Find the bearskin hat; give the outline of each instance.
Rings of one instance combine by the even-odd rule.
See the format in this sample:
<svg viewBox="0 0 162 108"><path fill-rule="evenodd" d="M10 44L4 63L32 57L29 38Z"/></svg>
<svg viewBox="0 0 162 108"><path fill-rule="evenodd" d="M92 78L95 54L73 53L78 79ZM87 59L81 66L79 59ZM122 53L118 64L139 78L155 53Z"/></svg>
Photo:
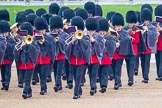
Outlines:
<svg viewBox="0 0 162 108"><path fill-rule="evenodd" d="M88 13L92 14L93 17L95 14L95 4L92 2L86 2L84 5L84 9L86 9Z"/></svg>
<svg viewBox="0 0 162 108"><path fill-rule="evenodd" d="M88 30L96 30L98 26L98 24L97 19L96 19L92 17L91 17L87 19L85 24L86 24L87 31Z"/></svg>
<svg viewBox="0 0 162 108"><path fill-rule="evenodd" d="M76 11L76 16L79 16L83 18L83 20L86 20L88 18L88 14L87 10L83 9L79 9L77 10Z"/></svg>
<svg viewBox="0 0 162 108"><path fill-rule="evenodd" d="M44 8L40 8L36 10L36 15L40 17L42 16L40 15L44 15L43 14L48 12L44 9Z"/></svg>
<svg viewBox="0 0 162 108"><path fill-rule="evenodd" d="M115 13L112 18L112 24L113 26L118 25L124 26L124 16L123 18L122 14L118 13Z"/></svg>
<svg viewBox="0 0 162 108"><path fill-rule="evenodd" d="M73 26L77 26L78 29L83 30L84 30L84 21L80 16L76 16L72 18L71 25Z"/></svg>
<svg viewBox="0 0 162 108"><path fill-rule="evenodd" d="M162 5L158 5L157 7L156 5L155 12L155 16L162 16Z"/></svg>
<svg viewBox="0 0 162 108"><path fill-rule="evenodd" d="M102 7L100 5L96 4L95 7L95 15L93 16L102 16L103 14Z"/></svg>
<svg viewBox="0 0 162 108"><path fill-rule="evenodd" d="M10 26L8 22L4 20L1 20L0 23L0 33L10 32Z"/></svg>
<svg viewBox="0 0 162 108"><path fill-rule="evenodd" d="M63 14L63 18L68 20L67 21L67 22L71 22L70 21L75 15L74 11L71 9L68 9L64 10Z"/></svg>
<svg viewBox="0 0 162 108"><path fill-rule="evenodd" d="M50 21L49 25L50 23L50 30L52 30L56 28L63 28L63 22L61 17L59 16L53 16L52 18L51 16L49 23Z"/></svg>
<svg viewBox="0 0 162 108"><path fill-rule="evenodd" d="M108 20L104 18L100 18L98 21L98 31L108 31L109 27L107 21Z"/></svg>
<svg viewBox="0 0 162 108"><path fill-rule="evenodd" d="M136 23L137 21L137 15L135 11L129 10L131 11L127 11L126 16L126 22L129 23Z"/></svg>
<svg viewBox="0 0 162 108"><path fill-rule="evenodd" d="M49 12L50 14L54 14L58 15L59 9L60 11L60 7L57 3L53 3L49 5Z"/></svg>
<svg viewBox="0 0 162 108"><path fill-rule="evenodd" d="M40 17L37 17L34 22L34 27L35 25L36 30L44 30L44 29L48 30L48 26L47 22L44 18Z"/></svg>
<svg viewBox="0 0 162 108"><path fill-rule="evenodd" d="M151 23L152 19L152 14L150 10L151 9L144 8L141 12L141 21L144 22L144 20L149 20Z"/></svg>
<svg viewBox="0 0 162 108"><path fill-rule="evenodd" d="M27 31L29 35L33 36L33 30L32 25L28 22L23 22L20 26L20 30L26 30Z"/></svg>
<svg viewBox="0 0 162 108"><path fill-rule="evenodd" d="M10 21L10 16L8 10L4 9L0 10L0 21L3 20Z"/></svg>

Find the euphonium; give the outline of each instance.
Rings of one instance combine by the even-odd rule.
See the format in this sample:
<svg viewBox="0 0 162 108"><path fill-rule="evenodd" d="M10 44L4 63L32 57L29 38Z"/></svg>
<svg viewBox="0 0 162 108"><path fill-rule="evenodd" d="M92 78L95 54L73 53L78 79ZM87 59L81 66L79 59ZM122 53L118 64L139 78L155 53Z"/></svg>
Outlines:
<svg viewBox="0 0 162 108"><path fill-rule="evenodd" d="M82 39L84 35L83 32L84 31L79 30L78 29L75 33L76 38L78 39Z"/></svg>
<svg viewBox="0 0 162 108"><path fill-rule="evenodd" d="M26 44L31 44L32 43L34 39L33 40L33 36L28 35L26 36L24 42L25 40Z"/></svg>
<svg viewBox="0 0 162 108"><path fill-rule="evenodd" d="M10 31L10 35L14 38L19 34L17 34L18 30L17 24L19 23L16 23L14 24L10 27L11 33Z"/></svg>

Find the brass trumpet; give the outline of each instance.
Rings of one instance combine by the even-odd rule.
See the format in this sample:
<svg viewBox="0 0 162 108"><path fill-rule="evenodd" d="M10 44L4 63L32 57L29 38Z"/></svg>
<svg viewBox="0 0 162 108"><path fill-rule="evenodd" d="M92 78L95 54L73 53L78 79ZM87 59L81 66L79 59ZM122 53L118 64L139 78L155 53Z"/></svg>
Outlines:
<svg viewBox="0 0 162 108"><path fill-rule="evenodd" d="M10 31L10 35L14 38L18 35L17 31L18 33L18 26L17 28L18 23L16 23L14 24L10 27L11 33Z"/></svg>
<svg viewBox="0 0 162 108"><path fill-rule="evenodd" d="M26 37L25 35L25 40L26 44L31 44L32 43L34 39L33 40L33 36L27 35Z"/></svg>
<svg viewBox="0 0 162 108"><path fill-rule="evenodd" d="M75 33L76 38L78 39L82 39L84 35L83 32L84 31L79 30L78 29Z"/></svg>
<svg viewBox="0 0 162 108"><path fill-rule="evenodd" d="M78 30L76 32L68 37L67 38L65 41L65 44L68 45L72 43L72 40L73 36L77 37L75 38L79 40L83 38L84 35L83 32L84 31Z"/></svg>

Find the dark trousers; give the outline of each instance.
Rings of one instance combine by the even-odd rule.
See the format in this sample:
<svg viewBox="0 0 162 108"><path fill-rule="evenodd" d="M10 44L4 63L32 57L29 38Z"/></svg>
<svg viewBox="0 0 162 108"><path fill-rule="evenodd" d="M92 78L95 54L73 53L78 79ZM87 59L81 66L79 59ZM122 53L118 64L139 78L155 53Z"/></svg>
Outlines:
<svg viewBox="0 0 162 108"><path fill-rule="evenodd" d="M143 77L145 80L149 80L149 74L150 64L151 54L140 54L141 61L142 73Z"/></svg>
<svg viewBox="0 0 162 108"><path fill-rule="evenodd" d="M162 51L157 51L156 55L155 53L156 63L157 73L157 77L162 78Z"/></svg>
<svg viewBox="0 0 162 108"><path fill-rule="evenodd" d="M5 65L1 65L1 74L2 82L2 86L4 84L9 86L11 77L11 64L7 64Z"/></svg>
<svg viewBox="0 0 162 108"><path fill-rule="evenodd" d="M42 64L40 65L36 65L35 69L36 69L39 74L40 78L40 82L41 90L46 90L47 89L46 80L47 71L49 66L49 64ZM35 71L35 70L34 69L34 71Z"/></svg>
<svg viewBox="0 0 162 108"><path fill-rule="evenodd" d="M53 66L54 70L55 86L61 86L62 87L61 77L64 65L65 60L58 60L56 61L55 61Z"/></svg>
<svg viewBox="0 0 162 108"><path fill-rule="evenodd" d="M52 62L51 64L48 65L47 74L47 79L51 79L51 74L53 66Z"/></svg>
<svg viewBox="0 0 162 108"><path fill-rule="evenodd" d="M71 65L69 63L69 71L67 79L67 84L71 83L72 84L73 84L74 74L74 73L71 68Z"/></svg>
<svg viewBox="0 0 162 108"><path fill-rule="evenodd" d="M115 85L121 84L121 70L123 62L123 59L115 60L113 58L112 63L112 68L114 73Z"/></svg>
<svg viewBox="0 0 162 108"><path fill-rule="evenodd" d="M19 73L18 64L19 63L15 62L16 66L17 76L18 79L18 83L24 83L19 81L20 77L19 79Z"/></svg>
<svg viewBox="0 0 162 108"><path fill-rule="evenodd" d="M24 77L24 85L25 83L24 87L23 92L25 94L30 94L32 92L31 87L30 85L33 73L33 70L19 70L19 73L20 77Z"/></svg>
<svg viewBox="0 0 162 108"><path fill-rule="evenodd" d="M65 60L65 69L64 67L65 73L63 73L67 75L66 76L67 79L66 80L68 85L69 72L69 64L68 60Z"/></svg>
<svg viewBox="0 0 162 108"><path fill-rule="evenodd" d="M134 71L135 61L136 63L135 59L136 61L136 56L132 55L128 55L130 56L127 56L125 60L126 62L127 73L128 77L128 81L133 81L133 79L134 73L133 75Z"/></svg>
<svg viewBox="0 0 162 108"><path fill-rule="evenodd" d="M109 69L108 74L109 78L110 76L113 77L114 77L112 66L113 65L109 65Z"/></svg>
<svg viewBox="0 0 162 108"><path fill-rule="evenodd" d="M83 76L81 82L83 85L86 81L86 77L85 79L86 75L87 67L88 67L86 63L84 66L83 72Z"/></svg>
<svg viewBox="0 0 162 108"><path fill-rule="evenodd" d="M75 84L74 91L74 95L77 96L82 95L81 81L82 80L83 70L84 65L70 65L69 69L70 67L69 72L72 73L73 73L74 77Z"/></svg>
<svg viewBox="0 0 162 108"><path fill-rule="evenodd" d="M100 65L98 73L99 73L99 74L100 88L105 87L107 88L108 82L108 75L110 67L110 65Z"/></svg>
<svg viewBox="0 0 162 108"><path fill-rule="evenodd" d="M39 69L37 68L35 68L34 71L32 78L32 81L39 82L39 78L38 73ZM36 66L37 66L37 65L36 64Z"/></svg>
<svg viewBox="0 0 162 108"><path fill-rule="evenodd" d="M98 63L94 64L90 64L88 68L89 72L90 85L91 89L91 90L95 90L97 88L96 85L96 78L98 73L99 65Z"/></svg>
<svg viewBox="0 0 162 108"><path fill-rule="evenodd" d="M139 56L138 54L135 58L134 72L135 71L137 71L138 73L139 65Z"/></svg>

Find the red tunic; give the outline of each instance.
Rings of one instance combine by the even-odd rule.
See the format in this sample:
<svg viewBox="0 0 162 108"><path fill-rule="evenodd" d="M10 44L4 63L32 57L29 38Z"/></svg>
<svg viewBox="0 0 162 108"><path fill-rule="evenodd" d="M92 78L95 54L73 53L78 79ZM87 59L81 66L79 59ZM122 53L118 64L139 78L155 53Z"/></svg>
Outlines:
<svg viewBox="0 0 162 108"><path fill-rule="evenodd" d="M133 31L131 34L130 32L130 36L133 38L132 42L132 46L134 51L134 55L137 55L138 53L138 45L140 41L140 32L136 32L134 33Z"/></svg>
<svg viewBox="0 0 162 108"><path fill-rule="evenodd" d="M1 65L11 64L11 63L8 57L5 58L7 59L4 59L1 63Z"/></svg>
<svg viewBox="0 0 162 108"><path fill-rule="evenodd" d="M116 51L115 50L113 57L114 61L115 60L125 59L126 56L118 54L120 53Z"/></svg>
<svg viewBox="0 0 162 108"><path fill-rule="evenodd" d="M161 51L162 49L162 33L158 36L157 49L159 51Z"/></svg>
<svg viewBox="0 0 162 108"><path fill-rule="evenodd" d="M23 70L25 70L34 69L35 67L30 58L30 62L27 64L25 64L20 61L18 65L18 69Z"/></svg>
<svg viewBox="0 0 162 108"><path fill-rule="evenodd" d="M78 58L73 55L71 55L70 60L70 64L75 65L87 64L86 63L86 61L83 57L82 59Z"/></svg>
<svg viewBox="0 0 162 108"><path fill-rule="evenodd" d="M105 58L102 59L100 64L102 65L111 64L112 64L112 61L106 52Z"/></svg>
<svg viewBox="0 0 162 108"><path fill-rule="evenodd" d="M151 54L152 52L150 48L149 49L148 45L146 45L146 51L144 52L139 52L139 54Z"/></svg>
<svg viewBox="0 0 162 108"><path fill-rule="evenodd" d="M93 54L90 59L90 64L94 64L99 63L98 59L96 55L97 54Z"/></svg>
<svg viewBox="0 0 162 108"><path fill-rule="evenodd" d="M50 57L46 54L44 58L43 58L41 54L39 53L36 64L50 64Z"/></svg>
<svg viewBox="0 0 162 108"><path fill-rule="evenodd" d="M58 55L54 57L54 60L65 60L65 57L60 51Z"/></svg>

